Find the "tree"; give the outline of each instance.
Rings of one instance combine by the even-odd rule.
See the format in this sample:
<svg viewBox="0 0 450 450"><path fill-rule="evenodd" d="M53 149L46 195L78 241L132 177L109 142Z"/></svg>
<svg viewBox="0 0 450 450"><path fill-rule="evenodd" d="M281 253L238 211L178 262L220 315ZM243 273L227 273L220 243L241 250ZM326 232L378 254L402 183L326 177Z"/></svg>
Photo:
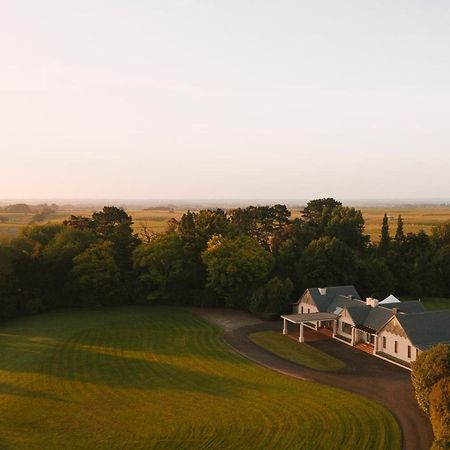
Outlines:
<svg viewBox="0 0 450 450"><path fill-rule="evenodd" d="M397 221L397 228L395 236L395 241L399 244L403 243L405 239L403 221L401 215L399 215Z"/></svg>
<svg viewBox="0 0 450 450"><path fill-rule="evenodd" d="M113 243L116 263L122 272L130 271L132 266L131 256L134 249L137 245L139 241L132 228L133 222L132 217L127 214L123 209L111 206L105 206L101 211L92 213L92 226L96 234L100 239L109 241Z"/></svg>
<svg viewBox="0 0 450 450"><path fill-rule="evenodd" d="M184 253L184 244L182 238L178 235L174 233L163 235L157 237L147 244L142 244L136 248L133 254L133 265L141 283L141 289L148 300L152 301L161 300L174 300L175 291L182 291L186 284L188 269Z"/></svg>
<svg viewBox="0 0 450 450"><path fill-rule="evenodd" d="M302 213L302 219L309 224L318 227L322 229L327 225L332 213L335 208L342 206L342 203L332 198L323 198L309 201L304 209Z"/></svg>
<svg viewBox="0 0 450 450"><path fill-rule="evenodd" d="M356 277L357 268L355 255L352 250L344 243L336 238L322 237L311 242L305 250L299 263L298 272L299 278L302 282L301 289L311 286L327 286L353 284Z"/></svg>
<svg viewBox="0 0 450 450"><path fill-rule="evenodd" d="M96 237L92 230L67 227L64 227L48 244L43 250L41 259L43 272L46 274L46 287L45 298L50 307L61 306L67 306L76 302L76 290L72 272L75 257L81 254L91 245L96 241Z"/></svg>
<svg viewBox="0 0 450 450"><path fill-rule="evenodd" d="M97 304L105 305L118 304L121 302L121 294L125 293L120 289L121 285L121 281L120 270L115 261L114 244L109 241L99 241L89 246L85 251L73 258L74 266L72 270L81 298L81 303L90 305Z"/></svg>
<svg viewBox="0 0 450 450"><path fill-rule="evenodd" d="M231 223L240 233L245 234L253 238L259 242L261 246L269 249L272 239L277 232L289 223L290 212L285 205L277 204L273 206L250 206L246 208L239 208L228 211Z"/></svg>
<svg viewBox="0 0 450 450"><path fill-rule="evenodd" d="M268 277L272 264L272 257L270 253L259 245L255 240L247 236L240 236L236 238L225 238L221 236L215 236L208 243L207 249L203 252L202 257L207 269L207 287L222 297L227 306L237 306L248 308L249 297L255 288L261 285Z"/></svg>
<svg viewBox="0 0 450 450"><path fill-rule="evenodd" d="M431 263L429 261L429 265L431 269L434 282L433 290L435 294L445 296L450 295L450 244L446 244L439 248L432 258Z"/></svg>
<svg viewBox="0 0 450 450"><path fill-rule="evenodd" d="M364 234L364 227L365 223L361 211L348 207L337 206L332 211L327 225L325 229L325 234L331 237L335 237L345 243L351 248L355 250L363 250L366 246L369 240L369 236Z"/></svg>
<svg viewBox="0 0 450 450"><path fill-rule="evenodd" d="M432 388L430 393L429 400L430 419L432 424L435 441L433 448L444 450L450 448L450 375L438 381Z"/></svg>
<svg viewBox="0 0 450 450"><path fill-rule="evenodd" d="M361 270L359 278L362 290L367 296L373 296L377 298L383 298L394 292L396 283L393 275L388 266L383 259L373 257L362 262L360 268Z"/></svg>
<svg viewBox="0 0 450 450"><path fill-rule="evenodd" d="M434 227L433 226L432 234L433 240L435 244L439 245L450 244L450 221L448 221L441 224Z"/></svg>
<svg viewBox="0 0 450 450"><path fill-rule="evenodd" d="M385 213L383 218L381 230L381 239L379 244L379 248L381 253L384 254L386 253L388 249L390 244L389 225L389 220L386 213Z"/></svg>
<svg viewBox="0 0 450 450"><path fill-rule="evenodd" d="M450 344L438 344L420 354L416 361L412 362L412 381L418 405L425 413L429 414L429 398L432 387L441 379L450 376Z"/></svg>
<svg viewBox="0 0 450 450"><path fill-rule="evenodd" d="M273 319L278 318L281 314L286 313L290 305L290 298L293 288L293 284L289 278L283 280L277 277L275 277L270 280L262 287L256 290L251 299L250 304L250 311L254 314L259 315L266 319Z"/></svg>

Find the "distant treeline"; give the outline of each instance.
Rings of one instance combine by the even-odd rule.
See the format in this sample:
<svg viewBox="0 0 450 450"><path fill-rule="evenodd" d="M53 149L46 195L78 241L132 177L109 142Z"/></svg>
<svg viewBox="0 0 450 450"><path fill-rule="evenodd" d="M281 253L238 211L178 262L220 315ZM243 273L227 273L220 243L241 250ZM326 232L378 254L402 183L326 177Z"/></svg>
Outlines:
<svg viewBox="0 0 450 450"><path fill-rule="evenodd" d="M54 212L58 210L58 205L54 204L49 205L47 204L30 205L23 203L19 203L17 204L13 204L2 207L0 207L0 213L28 214L35 213L40 213L45 210Z"/></svg>
<svg viewBox="0 0 450 450"><path fill-rule="evenodd" d="M364 220L360 210L345 206L331 198L311 200L304 209L302 218L291 219L289 210L283 205L238 208L225 211L221 209L187 212L178 220L172 219L165 234L156 235L145 227L139 236L133 233L132 217L118 207L106 207L89 217L73 216L62 224L35 225L24 228L18 237L0 245L0 317L4 319L58 307L92 305L152 304L157 303L208 306L226 306L242 308L264 317L274 317L290 309L289 304L308 286L355 284L362 295L381 297L393 292L398 295L419 296L450 296L450 221L435 227L430 237L424 232L404 234L402 218L398 217L395 230L389 230L388 217L384 216L380 243L374 244L364 232Z"/></svg>

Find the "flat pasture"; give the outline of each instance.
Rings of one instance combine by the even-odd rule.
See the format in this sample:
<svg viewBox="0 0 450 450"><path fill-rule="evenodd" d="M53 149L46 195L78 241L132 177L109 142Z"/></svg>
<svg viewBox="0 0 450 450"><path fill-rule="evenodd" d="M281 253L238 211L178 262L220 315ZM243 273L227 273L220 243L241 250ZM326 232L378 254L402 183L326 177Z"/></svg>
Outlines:
<svg viewBox="0 0 450 450"><path fill-rule="evenodd" d="M450 206L446 207L420 207L398 208L361 208L366 225L366 233L371 235L371 240L375 242L379 241L381 233L381 227L384 213L388 214L390 233L392 237L395 235L397 224L397 219L400 214L403 220L405 234L409 232L416 233L422 229L428 234L432 232L432 227L439 224L450 220Z"/></svg>
<svg viewBox="0 0 450 450"><path fill-rule="evenodd" d="M4 323L0 327L0 448L46 450L109 449L222 449L249 448L280 449L300 448L305 449L401 449L401 433L395 418L380 405L359 396L326 386L287 377L253 363L228 348L220 339L221 330L184 309L147 307L118 307L77 310L61 310Z"/></svg>

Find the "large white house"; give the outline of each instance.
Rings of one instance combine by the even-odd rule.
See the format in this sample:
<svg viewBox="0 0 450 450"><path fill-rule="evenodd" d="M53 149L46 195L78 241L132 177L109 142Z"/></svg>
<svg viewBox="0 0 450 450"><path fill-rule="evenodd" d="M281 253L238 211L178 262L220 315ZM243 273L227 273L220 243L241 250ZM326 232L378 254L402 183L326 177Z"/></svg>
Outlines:
<svg viewBox="0 0 450 450"><path fill-rule="evenodd" d="M280 316L284 319L283 333L288 334L288 322L299 325L299 341L304 343L304 327L312 328L326 334L349 345L359 348L376 356L406 367L423 351L438 343L450 343L450 310L438 311L426 311L420 301L413 301L401 302L392 295L381 301L374 298L361 299L354 286L339 286L323 288L308 288L294 305L293 314Z"/></svg>

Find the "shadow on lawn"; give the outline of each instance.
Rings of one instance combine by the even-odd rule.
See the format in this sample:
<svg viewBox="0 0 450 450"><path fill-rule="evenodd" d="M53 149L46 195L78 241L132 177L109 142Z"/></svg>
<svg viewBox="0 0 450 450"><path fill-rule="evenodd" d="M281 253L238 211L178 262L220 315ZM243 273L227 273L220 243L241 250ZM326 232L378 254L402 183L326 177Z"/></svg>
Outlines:
<svg viewBox="0 0 450 450"><path fill-rule="evenodd" d="M0 369L12 373L37 373L63 380L88 383L108 387L119 387L143 390L153 390L166 389L202 393L226 398L237 397L244 390L260 390L262 385L237 378L217 374L218 370L213 361L208 359L200 360L187 358L185 362L189 367L183 366L183 361L173 363L157 360L160 355L156 354L156 359L152 359L152 353L126 352L119 348L92 346L69 341L54 345L47 344L44 349L42 343L31 342L24 338L20 344L16 337L14 344L7 348L3 345L0 354ZM59 399L46 394L18 388L2 383L0 378L0 392L23 396ZM10 352L9 358L4 358L6 352Z"/></svg>
<svg viewBox="0 0 450 450"><path fill-rule="evenodd" d="M16 386L12 384L4 383L0 382L0 395L4 394L5 395L11 395L32 398L46 399L56 401L62 401L66 402L66 401L58 397L46 392L41 391L37 391L31 390ZM3 449L3 448L0 444L0 448Z"/></svg>

